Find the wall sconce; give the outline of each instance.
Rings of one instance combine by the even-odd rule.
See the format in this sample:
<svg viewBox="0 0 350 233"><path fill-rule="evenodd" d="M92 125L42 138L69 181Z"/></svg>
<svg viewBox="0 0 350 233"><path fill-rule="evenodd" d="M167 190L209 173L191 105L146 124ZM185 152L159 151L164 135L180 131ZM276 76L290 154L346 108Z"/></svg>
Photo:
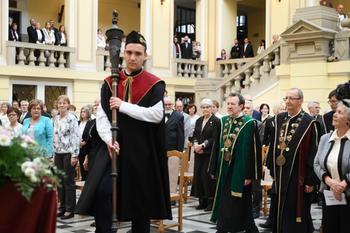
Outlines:
<svg viewBox="0 0 350 233"><path fill-rule="evenodd" d="M165 3L165 0L160 0L161 4L162 6L164 1Z"/></svg>

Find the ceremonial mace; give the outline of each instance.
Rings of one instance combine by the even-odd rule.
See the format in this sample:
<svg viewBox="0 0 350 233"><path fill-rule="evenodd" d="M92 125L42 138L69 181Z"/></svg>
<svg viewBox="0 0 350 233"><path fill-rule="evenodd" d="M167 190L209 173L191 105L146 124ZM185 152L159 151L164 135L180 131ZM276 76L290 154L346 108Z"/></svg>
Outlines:
<svg viewBox="0 0 350 233"><path fill-rule="evenodd" d="M118 18L118 14L115 9L113 13L112 27L106 31L107 41L109 44L109 48L111 67L111 77L110 75L112 86L112 96L117 98L118 84L120 80L119 69L119 63L120 53L121 39L124 33L123 30L119 29L117 25L118 21L117 16ZM112 224L111 228L112 232L117 232L117 179L118 175L117 170L117 156L115 150L113 150L111 175L112 181L112 194L113 192L112 201L113 205ZM112 133L112 146L117 140L117 133L118 129L117 122L117 109L112 109L112 125L111 129Z"/></svg>

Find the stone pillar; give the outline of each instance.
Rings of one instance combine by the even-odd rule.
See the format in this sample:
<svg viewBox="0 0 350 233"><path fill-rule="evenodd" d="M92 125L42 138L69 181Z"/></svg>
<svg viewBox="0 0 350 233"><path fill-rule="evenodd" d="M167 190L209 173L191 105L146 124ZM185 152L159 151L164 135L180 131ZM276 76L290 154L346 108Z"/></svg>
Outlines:
<svg viewBox="0 0 350 233"><path fill-rule="evenodd" d="M174 12L174 1L164 1L162 5L160 1L145 0L141 0L141 34L144 35L147 42L147 53L152 56L152 63L151 72L159 77L172 77L172 65L171 63L173 46L172 45L173 38Z"/></svg>
<svg viewBox="0 0 350 233"><path fill-rule="evenodd" d="M9 82L9 77L11 76L0 76L0 103L7 102L9 102L9 100L12 100L12 97L9 92L11 91L9 90L13 88L9 88L10 83Z"/></svg>
<svg viewBox="0 0 350 233"><path fill-rule="evenodd" d="M76 4L74 9L75 15L74 30L75 28L74 40L74 45L67 44L69 46L76 46L76 69L82 71L96 71L96 49L97 21L97 0L75 0ZM111 9L110 14L112 19L113 8ZM70 40L70 36L68 33L68 43ZM72 32L70 27L70 32ZM69 5L70 7L74 6Z"/></svg>
<svg viewBox="0 0 350 233"><path fill-rule="evenodd" d="M220 96L224 96L221 92L216 90L216 86L221 80L222 79L212 78L207 78L203 79L199 79L196 81L195 88L195 104L197 107L198 115L202 114L200 106L200 103L203 99L208 98L212 100L217 100L220 104L221 106L223 100L220 99Z"/></svg>

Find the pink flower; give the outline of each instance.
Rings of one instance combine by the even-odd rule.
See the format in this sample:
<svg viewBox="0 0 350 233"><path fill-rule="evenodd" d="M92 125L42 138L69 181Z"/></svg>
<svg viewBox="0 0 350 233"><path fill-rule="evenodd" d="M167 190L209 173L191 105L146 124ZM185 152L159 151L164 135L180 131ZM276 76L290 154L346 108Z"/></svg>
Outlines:
<svg viewBox="0 0 350 233"><path fill-rule="evenodd" d="M29 144L33 142L34 142L34 140L28 136L26 135L22 135L21 137L25 142Z"/></svg>
<svg viewBox="0 0 350 233"><path fill-rule="evenodd" d="M3 134L9 137L11 137L11 132L10 131L6 129L2 129L1 132L1 134Z"/></svg>

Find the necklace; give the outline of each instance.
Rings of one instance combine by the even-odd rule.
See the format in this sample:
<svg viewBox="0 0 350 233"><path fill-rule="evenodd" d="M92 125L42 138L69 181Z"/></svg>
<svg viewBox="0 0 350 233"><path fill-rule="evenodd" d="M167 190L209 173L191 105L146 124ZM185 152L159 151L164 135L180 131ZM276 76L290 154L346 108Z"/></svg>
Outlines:
<svg viewBox="0 0 350 233"><path fill-rule="evenodd" d="M276 162L279 166L283 166L285 164L286 160L283 154L284 150L289 151L289 147L288 146L294 135L300 125L300 123L302 120L305 114L306 113L302 110L297 117L297 119L295 123L291 124L292 128L289 132L290 133L286 134L286 129L288 120L287 117L288 114L287 113L283 120L281 129L280 130L279 145L277 146L281 151L280 155L277 157Z"/></svg>
<svg viewBox="0 0 350 233"><path fill-rule="evenodd" d="M227 161L231 161L232 159L232 154L229 152L232 151L232 145L233 145L242 126L245 119L246 115L243 115L242 117L237 120L235 119L237 118L232 119L229 116L226 120L224 127L224 133L223 140L225 140L224 144L224 148L222 148L222 152L224 153L224 160ZM230 134L231 129L234 123L236 127L233 132Z"/></svg>

